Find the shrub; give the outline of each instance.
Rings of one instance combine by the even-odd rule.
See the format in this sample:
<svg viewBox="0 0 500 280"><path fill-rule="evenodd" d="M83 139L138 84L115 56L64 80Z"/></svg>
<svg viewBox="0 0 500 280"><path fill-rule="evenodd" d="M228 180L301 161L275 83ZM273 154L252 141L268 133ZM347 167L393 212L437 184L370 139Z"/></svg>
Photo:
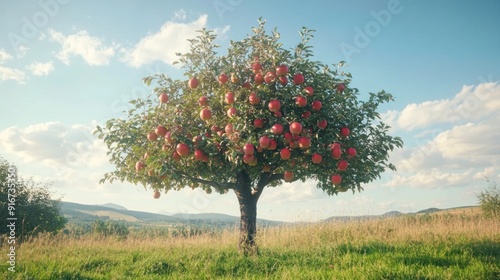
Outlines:
<svg viewBox="0 0 500 280"><path fill-rule="evenodd" d="M477 196L481 208L485 216L488 217L500 218L500 187L497 182L487 180L489 186L484 190Z"/></svg>

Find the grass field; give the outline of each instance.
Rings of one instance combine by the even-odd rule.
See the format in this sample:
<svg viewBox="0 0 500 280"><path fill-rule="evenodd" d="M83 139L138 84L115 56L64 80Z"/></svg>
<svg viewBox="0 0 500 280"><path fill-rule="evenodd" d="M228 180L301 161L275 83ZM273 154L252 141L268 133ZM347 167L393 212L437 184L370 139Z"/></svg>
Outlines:
<svg viewBox="0 0 500 280"><path fill-rule="evenodd" d="M250 257L240 256L236 248L238 233L233 229L214 234L190 237L164 238L159 237L146 239L139 236L131 236L123 240L111 237L105 239L88 236L79 239L62 235L54 237L40 237L17 248L16 273L7 271L8 264L4 261L0 265L0 279L7 279L454 279L500 279L500 220L483 219L475 210L463 210L447 213L405 216L380 220L358 221L343 223L320 223L261 229L258 238L260 255ZM8 249L5 245L2 249L3 261Z"/></svg>

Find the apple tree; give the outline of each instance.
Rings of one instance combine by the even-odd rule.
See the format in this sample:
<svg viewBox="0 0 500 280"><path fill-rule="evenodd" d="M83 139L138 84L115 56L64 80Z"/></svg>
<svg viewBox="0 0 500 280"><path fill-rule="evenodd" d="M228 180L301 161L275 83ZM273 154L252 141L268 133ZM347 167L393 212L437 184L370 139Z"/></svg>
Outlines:
<svg viewBox="0 0 500 280"><path fill-rule="evenodd" d="M156 84L149 98L130 100L131 107L125 118L110 119L104 126L98 126L95 132L108 146L111 163L116 166L116 170L106 174L101 181L125 180L155 190L155 198L170 190L180 190L187 187L204 189L207 193L216 192L221 193L234 192L239 202L241 215L239 249L245 254L255 252L257 202L266 187L276 187L299 180L313 180L328 196L349 190L361 192L363 184L373 181L387 168L395 171L395 166L388 162L389 151L402 146L402 139L388 135L389 127L380 120L378 105L393 100L392 95L383 91L370 94L366 101L358 100L358 90L350 86L352 75L342 70L342 62L329 66L313 59L312 46L308 44L314 32L304 27L300 32L301 40L293 49L285 49L279 41L281 35L275 30L270 33L265 30L265 21L259 21L259 25L252 30L252 34L240 41L231 41L227 51L223 56L217 53L216 35L213 31L202 29L196 38L190 40L191 47L188 53L178 55L186 79L175 80L161 73L143 78L146 85Z"/></svg>

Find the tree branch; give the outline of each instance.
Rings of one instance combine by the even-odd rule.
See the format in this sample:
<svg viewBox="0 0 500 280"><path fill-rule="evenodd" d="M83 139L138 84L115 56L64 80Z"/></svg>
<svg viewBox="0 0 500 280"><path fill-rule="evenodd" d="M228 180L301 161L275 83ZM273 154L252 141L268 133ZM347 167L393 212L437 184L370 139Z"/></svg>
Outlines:
<svg viewBox="0 0 500 280"><path fill-rule="evenodd" d="M233 183L219 183L212 181L202 179L194 177L189 175L184 172L180 171L175 171L179 174L185 178L186 178L194 182L200 183L211 186L215 188L222 189L234 189L236 185Z"/></svg>
<svg viewBox="0 0 500 280"><path fill-rule="evenodd" d="M264 174L263 172L256 186L255 191L254 190L253 194L255 197L255 199L259 199L260 195L261 195L264 188L269 184L274 181L285 179L283 174L273 174L269 172L265 172Z"/></svg>

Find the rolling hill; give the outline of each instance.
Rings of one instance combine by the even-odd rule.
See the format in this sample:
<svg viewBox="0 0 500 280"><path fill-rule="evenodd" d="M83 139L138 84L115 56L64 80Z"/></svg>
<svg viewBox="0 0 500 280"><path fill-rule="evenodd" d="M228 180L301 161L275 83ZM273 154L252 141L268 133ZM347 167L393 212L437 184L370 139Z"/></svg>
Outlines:
<svg viewBox="0 0 500 280"><path fill-rule="evenodd" d="M106 220L116 220L145 225L187 224L219 226L232 226L239 224L239 217L215 213L185 214L178 214L168 215L129 210L122 206L110 203L102 205L88 205L69 202L61 202L61 212L70 222L79 224L92 222L97 219ZM258 219L257 223L262 226L271 226L284 224L284 222Z"/></svg>
<svg viewBox="0 0 500 280"><path fill-rule="evenodd" d="M168 215L129 210L120 205L109 203L102 205L88 205L69 202L61 202L61 211L68 221L77 224L90 223L98 219L123 221L139 225L161 225L178 224L201 225L207 225L220 227L229 226L236 226L239 222L239 217L216 213L205 213L193 214L181 213ZM391 211L381 215L345 216L333 216L323 220L323 222L343 222L396 217L404 215L447 214L477 214L480 210L478 206L465 206L446 209L431 208L412 213L405 214L397 211ZM261 226L274 226L288 224L284 222L258 219L257 223Z"/></svg>

